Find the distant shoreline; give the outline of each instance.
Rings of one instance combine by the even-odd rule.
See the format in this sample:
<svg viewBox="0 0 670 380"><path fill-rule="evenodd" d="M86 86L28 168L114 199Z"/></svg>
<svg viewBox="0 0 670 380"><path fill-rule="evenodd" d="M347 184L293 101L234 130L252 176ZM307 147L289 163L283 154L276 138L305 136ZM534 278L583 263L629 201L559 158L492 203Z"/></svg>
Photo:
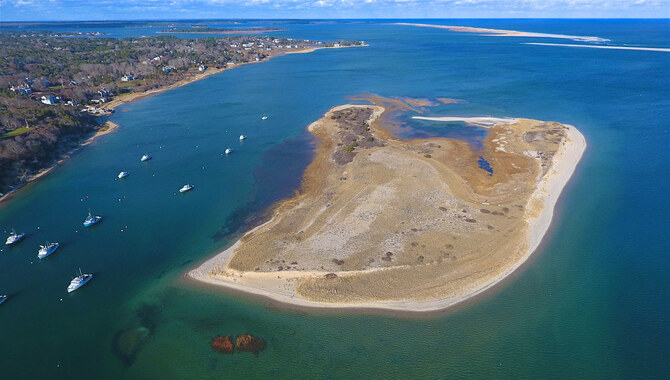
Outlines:
<svg viewBox="0 0 670 380"><path fill-rule="evenodd" d="M141 92L133 92L119 95L114 97L115 98L99 107L106 110L114 110L120 106L138 100L162 93L175 88L181 87L213 75L249 64L260 63L265 62L274 57L299 53L307 53L322 49L333 49L369 46L367 45L354 45L352 46L340 46L336 47L322 46L313 46L287 51L283 51L270 55L263 60L246 62L241 63L222 68L208 68L206 71L197 73L190 77L181 80L172 84ZM68 160L70 156L83 147L90 144L100 137L115 131L120 126L110 121L106 121L95 134L80 143L80 145L66 154L55 163L33 175L25 182L0 197L0 204L16 195L22 189L27 185L45 176Z"/></svg>
<svg viewBox="0 0 670 380"><path fill-rule="evenodd" d="M287 29L283 28L272 28L264 29L252 28L248 28L236 30L222 30L200 31L195 28L187 29L182 31L178 29L172 30L163 30L155 32L161 34L223 34L227 35L232 34L257 34L273 32L284 31Z"/></svg>
<svg viewBox="0 0 670 380"><path fill-rule="evenodd" d="M356 47L363 47L369 45L355 45L351 46L330 47L326 46L311 46L299 49L284 51L278 54L273 54L262 60L256 61L244 62L223 68L209 68L203 72L195 74L191 78L186 78L172 84L158 88L141 92L133 92L119 95L109 102L106 103L99 108L110 110L114 110L120 106L134 101L156 95L169 90L187 85L213 75L250 64L255 64L265 62L272 58L280 56L292 54L307 53L323 49L334 49Z"/></svg>

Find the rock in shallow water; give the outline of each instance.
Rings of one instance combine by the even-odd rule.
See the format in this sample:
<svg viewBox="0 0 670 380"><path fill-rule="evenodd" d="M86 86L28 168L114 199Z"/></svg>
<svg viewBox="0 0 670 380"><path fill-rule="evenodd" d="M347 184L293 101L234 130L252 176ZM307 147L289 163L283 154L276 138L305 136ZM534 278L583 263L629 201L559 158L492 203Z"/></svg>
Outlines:
<svg viewBox="0 0 670 380"><path fill-rule="evenodd" d="M243 334L237 337L235 347L239 351L253 352L256 356L257 354L265 349L267 344L265 340L261 338L257 338L252 336L248 334Z"/></svg>
<svg viewBox="0 0 670 380"><path fill-rule="evenodd" d="M234 347L232 341L232 336L221 337L223 336L218 336L212 339L211 348L215 351L220 353L231 354L234 352Z"/></svg>

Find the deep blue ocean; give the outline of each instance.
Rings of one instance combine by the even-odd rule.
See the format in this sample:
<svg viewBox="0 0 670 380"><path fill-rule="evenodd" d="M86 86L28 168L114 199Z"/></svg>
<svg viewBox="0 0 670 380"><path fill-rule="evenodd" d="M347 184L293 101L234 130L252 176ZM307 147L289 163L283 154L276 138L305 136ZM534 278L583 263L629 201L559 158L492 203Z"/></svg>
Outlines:
<svg viewBox="0 0 670 380"><path fill-rule="evenodd" d="M525 42L577 43L569 40L488 36L357 20L353 22L280 23L286 30L271 35L318 40L364 40L370 47L326 50L274 58L264 63L243 66L119 108L110 119L121 127L84 148L49 175L27 186L0 207L0 232L23 231L29 234L21 244L0 250L0 293L10 297L0 308L0 379L62 379L82 376L101 379L318 378L670 378L670 52L593 49L529 45ZM586 137L589 148L560 198L550 230L531 260L499 287L467 303L430 318L346 313L330 314L285 310L263 300L247 299L183 281L185 271L235 241L240 234L263 219L270 205L299 189L302 172L313 157L314 142L305 128L332 107L349 102L349 96L366 93L388 97L451 98L463 101L430 108L425 116L471 116L520 117L574 124ZM469 26L607 38L606 45L670 48L670 20L401 20L411 22ZM246 333L267 339L268 347L256 357L251 354L220 355L210 350L211 337ZM479 128L406 119L406 132L417 136L446 135L477 143L485 132ZM129 23L80 27L55 23L30 26L45 30L102 31L113 37L152 35L157 29ZM65 289L79 267L96 275L92 282L71 295ZM46 239L62 242L58 251L40 263L36 251ZM119 351L132 337L130 330L148 335L133 353ZM105 218L99 225L85 230L81 224L89 209ZM177 190L186 182L195 184L196 190L180 195ZM115 180L121 169L131 173L124 181ZM154 155L150 162L138 162L144 152ZM252 26L272 26L276 22L256 21ZM235 150L231 155L222 154L228 146ZM239 134L250 136L240 143Z"/></svg>

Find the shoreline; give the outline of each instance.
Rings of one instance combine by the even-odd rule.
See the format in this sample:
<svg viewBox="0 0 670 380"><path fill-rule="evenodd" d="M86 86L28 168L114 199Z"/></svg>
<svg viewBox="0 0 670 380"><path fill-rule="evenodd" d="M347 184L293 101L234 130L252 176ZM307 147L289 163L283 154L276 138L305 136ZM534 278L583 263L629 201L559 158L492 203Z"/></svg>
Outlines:
<svg viewBox="0 0 670 380"><path fill-rule="evenodd" d="M370 46L365 44L351 46L329 47L310 46L296 51L288 51L268 56L265 60L246 62L227 67L218 69L214 68L209 68L205 71L180 80L172 84L158 88L136 93L130 93L118 95L112 100L100 106L99 108L112 111L125 104L159 94L166 91L187 85L213 75L250 64L266 62L272 58L289 54L303 53L307 53L322 49L333 49ZM81 148L90 144L99 137L114 131L120 126L110 121L106 121L92 136L81 142L79 146L68 152L52 165L41 170L16 187L0 197L0 205L17 194L18 191L22 189L27 185L34 182L38 179L44 177L69 159L71 155Z"/></svg>
<svg viewBox="0 0 670 380"><path fill-rule="evenodd" d="M82 142L80 145L64 154L59 160L50 166L31 176L24 183L0 197L0 207L3 202L17 195L17 192L26 186L51 173L55 169L65 162L74 154L82 148L92 143L97 138L115 131L119 126L119 125L110 121L106 121L94 134Z"/></svg>
<svg viewBox="0 0 670 380"><path fill-rule="evenodd" d="M172 89L181 87L208 77L214 75L233 69L245 66L245 65L262 63L268 61L273 58L291 54L309 53L317 50L326 49L334 49L370 46L365 44L363 45L332 47L320 46L311 46L291 51L283 51L277 54L269 55L266 59L255 61L237 63L228 67L220 68L208 68L206 71L197 73L190 77L182 79L172 84L158 88L136 93L130 93L118 95L114 99L106 103L99 107L106 110L114 110L120 106L131 102L137 100L143 99Z"/></svg>
<svg viewBox="0 0 670 380"><path fill-rule="evenodd" d="M208 31L196 31L192 30L188 31L181 31L177 30L171 31L163 30L165 31L157 31L156 34L224 34L228 35L233 34L258 34L276 32L282 31L286 31L288 29L275 28L277 29L259 30L250 29L230 30Z"/></svg>
<svg viewBox="0 0 670 380"><path fill-rule="evenodd" d="M572 176L586 148L585 138L574 126L566 125L567 131L566 139L572 144L562 144L552 160L552 168L537 185L528 201L528 205L535 201L540 201L543 206L536 218L529 218L524 214L529 230L526 240L528 248L524 251L524 255L507 270L482 286L473 290L467 290L455 296L427 301L409 301L335 302L321 302L309 300L298 295L294 289L281 288L286 282L309 276L323 276L325 272L309 271L283 271L279 274L273 273L240 272L226 268L227 278L210 276L214 269L227 266L233 256L233 252L244 240L246 236L272 222L277 216L243 234L234 244L206 260L183 275L191 280L242 294L269 299L292 308L302 309L397 312L412 314L441 313L457 305L461 305L495 287L523 266L538 248L550 227L556 203L562 191ZM508 122L513 119L479 118L433 118L442 121L466 121L482 123ZM352 106L344 105L332 108L329 112ZM315 121L307 128L310 132ZM348 271L347 274L361 271ZM383 268L375 270L389 270Z"/></svg>

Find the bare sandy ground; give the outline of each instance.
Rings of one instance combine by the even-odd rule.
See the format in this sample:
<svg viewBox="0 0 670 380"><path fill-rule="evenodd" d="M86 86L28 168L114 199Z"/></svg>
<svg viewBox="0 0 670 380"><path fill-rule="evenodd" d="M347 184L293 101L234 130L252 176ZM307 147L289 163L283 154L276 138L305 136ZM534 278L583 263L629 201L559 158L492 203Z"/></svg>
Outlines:
<svg viewBox="0 0 670 380"><path fill-rule="evenodd" d="M400 25L422 27L445 29L458 32L489 34L495 36L520 37L532 37L547 38L568 39L576 41L589 42L601 42L610 41L607 39L590 36L580 36L556 34L538 33L507 30L481 28L461 26L438 25L432 24L407 23L395 23L392 25Z"/></svg>
<svg viewBox="0 0 670 380"><path fill-rule="evenodd" d="M306 171L301 194L277 205L273 219L248 232L232 246L187 273L190 278L210 284L266 297L280 302L303 307L371 309L424 312L441 310L470 298L494 286L521 266L537 248L550 225L556 201L575 169L586 147L585 139L573 126L522 119L476 118L429 118L436 121L465 121L490 128L486 152L472 152L465 143L450 139L406 140L396 138L374 121L383 117L384 108L378 106L343 105L334 108L307 128L321 140L315 160ZM345 138L360 121L356 114L367 116L368 129L358 133L373 133L369 146L357 146L350 162L342 150L351 142ZM472 158L485 153L496 168L491 175L471 164ZM351 124L341 124L340 115L349 113Z"/></svg>
<svg viewBox="0 0 670 380"><path fill-rule="evenodd" d="M480 117L430 117L414 116L413 119L433 121L452 122L465 122L469 124L477 125L482 126L493 126L497 124L511 124L515 123L518 119L506 118Z"/></svg>

